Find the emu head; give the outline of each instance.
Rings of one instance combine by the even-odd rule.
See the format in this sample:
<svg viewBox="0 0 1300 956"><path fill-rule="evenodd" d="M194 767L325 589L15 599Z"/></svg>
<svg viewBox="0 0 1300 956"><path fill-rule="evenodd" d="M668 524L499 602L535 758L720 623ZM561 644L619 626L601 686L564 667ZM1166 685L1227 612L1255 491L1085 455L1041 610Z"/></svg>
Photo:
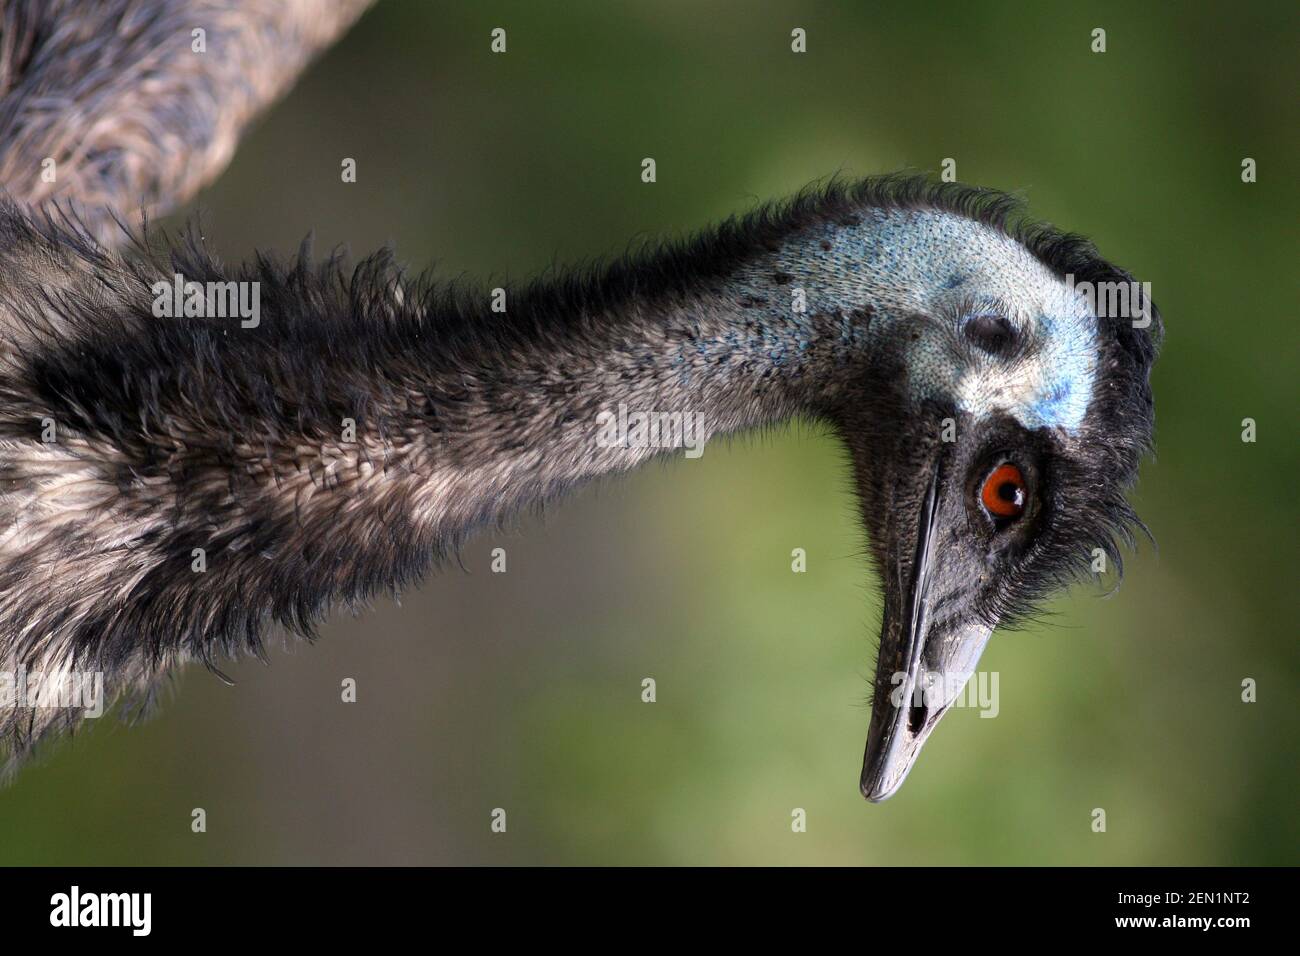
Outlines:
<svg viewBox="0 0 1300 956"><path fill-rule="evenodd" d="M827 227L802 265L810 281L832 285L835 304L869 320L870 356L835 403L832 415L852 453L864 523L885 596L870 726L860 786L868 800L881 801L897 791L930 733L958 696L995 627L1014 625L1050 592L1106 563L1120 571L1119 543L1131 544L1141 524L1123 496L1151 439L1153 412L1147 376L1161 335L1159 316L1142 287L1098 256L1087 241L1043 227L1007 227L979 207L981 196L965 193L952 208L876 208ZM1095 292L1127 292L1127 308L1107 309L1109 298Z"/></svg>

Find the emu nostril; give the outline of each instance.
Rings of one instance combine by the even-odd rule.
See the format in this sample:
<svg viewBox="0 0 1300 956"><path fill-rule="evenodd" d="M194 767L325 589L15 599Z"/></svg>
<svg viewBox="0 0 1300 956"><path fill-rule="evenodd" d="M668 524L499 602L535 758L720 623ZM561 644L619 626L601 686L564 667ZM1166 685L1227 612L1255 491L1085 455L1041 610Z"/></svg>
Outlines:
<svg viewBox="0 0 1300 956"><path fill-rule="evenodd" d="M909 708L908 726L910 731L913 735L918 734L925 724L928 714L926 707L923 705L914 705Z"/></svg>

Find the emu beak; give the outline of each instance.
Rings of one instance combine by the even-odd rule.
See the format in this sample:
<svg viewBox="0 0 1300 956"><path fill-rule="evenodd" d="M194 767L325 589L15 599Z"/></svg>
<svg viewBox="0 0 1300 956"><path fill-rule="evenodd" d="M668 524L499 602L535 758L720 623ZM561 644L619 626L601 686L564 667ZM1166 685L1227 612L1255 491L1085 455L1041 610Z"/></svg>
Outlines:
<svg viewBox="0 0 1300 956"><path fill-rule="evenodd" d="M931 596L948 594L960 586L960 570L952 567L939 550L939 471L936 467L918 517L911 575L905 590L900 580L891 581L882 628L872 712L860 784L863 795L871 802L885 801L899 789L931 732L959 695L976 666L993 629L984 622L945 624L937 631L931 625Z"/></svg>

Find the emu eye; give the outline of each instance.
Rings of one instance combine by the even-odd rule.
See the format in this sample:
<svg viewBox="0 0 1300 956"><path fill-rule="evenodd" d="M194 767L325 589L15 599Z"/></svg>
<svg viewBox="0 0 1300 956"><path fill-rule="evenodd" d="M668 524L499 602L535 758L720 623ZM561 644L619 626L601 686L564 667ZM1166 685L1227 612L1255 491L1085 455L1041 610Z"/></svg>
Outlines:
<svg viewBox="0 0 1300 956"><path fill-rule="evenodd" d="M990 515L998 519L1016 519L1023 513L1027 502L1027 488L1020 469L1008 462L994 468L985 479L980 492L980 499L983 506Z"/></svg>

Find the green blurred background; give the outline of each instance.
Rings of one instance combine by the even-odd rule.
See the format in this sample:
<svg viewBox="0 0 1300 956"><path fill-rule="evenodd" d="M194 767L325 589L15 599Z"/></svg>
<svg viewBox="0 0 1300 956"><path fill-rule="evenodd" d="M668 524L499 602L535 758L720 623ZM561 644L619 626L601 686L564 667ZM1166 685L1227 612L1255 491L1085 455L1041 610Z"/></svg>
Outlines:
<svg viewBox="0 0 1300 956"><path fill-rule="evenodd" d="M226 175L200 198L207 238L229 260L260 246L290 252L314 228L319 251L344 242L359 254L391 241L411 266L508 279L623 249L632 237L689 230L837 171L855 175L956 162L959 179L1022 193L1035 215L1093 236L1105 254L1151 282L1169 331L1156 376L1159 460L1147 463L1135 499L1160 544L1132 557L1123 589L1109 600L1084 587L1054 602L1048 623L994 638L981 668L1000 672L1000 716L988 721L969 709L950 713L897 798L868 806L857 792L879 606L864 560L843 458L831 437L804 429L709 446L707 453L589 489L508 534L487 534L423 588L356 618L333 618L318 645L230 666L235 688L194 666L157 719L133 730L107 719L57 747L0 794L0 864L215 863L1248 864L1298 861L1295 486L1297 5L773 2L503 3L384 0L251 132ZM509 53L489 54L489 30L507 28ZM509 573L489 574L491 548L507 548ZM339 702L341 678L357 678L359 702ZM359 182L340 183L341 158L357 158ZM808 573L790 573L791 548L807 549ZM658 160L658 183L639 182L644 156ZM790 52L791 28L807 29L808 53ZM494 807L508 810L507 834L489 832ZM1259 182L1240 182L1245 156L1258 160ZM1242 418L1258 421L1258 443L1240 441ZM645 676L658 681L658 703L639 700ZM1092 28L1107 30L1107 53L1090 52ZM190 832L193 807L207 810L207 833ZM790 832L793 807L807 810L807 833ZM1258 703L1240 702L1245 677L1258 681ZM1107 810L1107 833L1090 831L1094 807Z"/></svg>

